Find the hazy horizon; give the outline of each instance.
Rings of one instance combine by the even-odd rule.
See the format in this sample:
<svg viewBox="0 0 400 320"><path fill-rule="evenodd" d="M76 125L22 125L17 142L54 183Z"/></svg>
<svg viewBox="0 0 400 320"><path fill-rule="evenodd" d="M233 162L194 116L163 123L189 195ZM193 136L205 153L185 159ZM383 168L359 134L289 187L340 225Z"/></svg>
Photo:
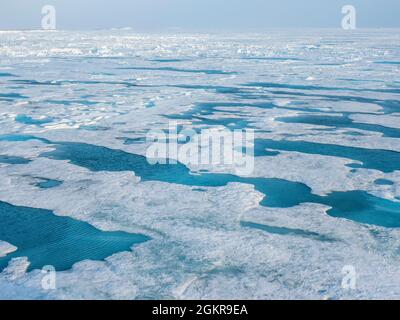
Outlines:
<svg viewBox="0 0 400 320"><path fill-rule="evenodd" d="M48 1L44 0L32 0L28 3L23 0L2 0L0 4L0 30L36 30L41 28L41 10L44 5L54 5L57 13L57 30L94 30L130 28L140 32L145 31L215 32L220 31L252 31L270 29L289 29L340 28L342 16L341 8L349 3L357 9L357 27L371 29L392 28L400 28L400 21L396 13L400 13L400 1L392 0L354 0L350 1L332 0L328 3L317 0L307 0L302 3L298 3L290 0L250 0L245 3L239 0L231 0L227 6L226 1L218 0L155 0L151 1L137 0L128 1L124 0L115 0L111 2L104 0L88 0L83 3L76 0L71 0L67 2L59 0Z"/></svg>

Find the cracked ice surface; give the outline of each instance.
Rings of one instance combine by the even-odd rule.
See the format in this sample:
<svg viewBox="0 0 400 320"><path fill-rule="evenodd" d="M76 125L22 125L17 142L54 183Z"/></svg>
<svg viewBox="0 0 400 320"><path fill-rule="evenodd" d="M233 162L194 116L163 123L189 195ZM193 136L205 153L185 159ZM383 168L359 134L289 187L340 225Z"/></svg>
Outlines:
<svg viewBox="0 0 400 320"><path fill-rule="evenodd" d="M293 207L270 207L259 205L264 195L251 184L232 182L216 187L183 185L172 181L144 180L134 171L92 171L87 167L72 163L71 159L54 159L42 155L56 149L55 142L76 142L144 156L149 144L142 140L150 129L167 129L169 121L175 118L182 125L199 129L209 126L224 126L222 119L245 119L255 130L257 139L313 143L328 146L325 154L283 149L273 156L262 154L255 158L255 170L249 177L282 179L307 185L315 195L324 196L333 192L364 191L376 197L398 203L400 196L400 170L380 170L381 154L365 159L372 167L362 166L365 149L400 152L400 138L395 137L399 124L400 101L399 65L376 63L377 61L400 61L400 31L369 31L346 33L339 31L272 31L264 34L188 35L143 35L125 31L69 32L0 32L0 149L0 201L17 206L51 210L57 215L83 221L103 231L121 231L147 235L152 239L135 247L130 251L116 252L103 261L85 260L76 262L70 270L57 272L57 290L46 291L40 287L43 275L39 269L28 272L29 260L25 257L14 258L0 274L0 298L71 299L75 298L120 299L182 298L187 299L256 298L311 299L376 298L400 298L400 230L327 215L329 206L319 203L302 203ZM339 118L345 123L285 123L278 119L314 116ZM349 265L357 269L357 290L342 289L343 267ZM186 164L193 171L206 169L215 174L233 173L229 168L208 166L201 168ZM16 247L0 236L0 257L16 251ZM356 157L350 153L338 153L328 145L343 146L362 155ZM43 180L63 182L55 187L39 188L37 182ZM214 103L216 108L206 109L205 103ZM391 182L382 184L374 183L379 179Z"/></svg>

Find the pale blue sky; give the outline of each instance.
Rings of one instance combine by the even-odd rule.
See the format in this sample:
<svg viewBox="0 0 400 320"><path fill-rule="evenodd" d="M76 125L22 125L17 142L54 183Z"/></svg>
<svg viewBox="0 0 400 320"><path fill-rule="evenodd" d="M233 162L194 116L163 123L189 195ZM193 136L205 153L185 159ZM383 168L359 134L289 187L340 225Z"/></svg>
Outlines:
<svg viewBox="0 0 400 320"><path fill-rule="evenodd" d="M0 29L38 29L41 25L41 7L46 4L53 4L57 10L57 29L103 29L123 27L131 27L139 31L158 31L174 29L188 31L199 31L260 30L268 28L279 28L340 27L341 17L341 7L346 4L353 4L357 10L357 23L360 28L375 28L400 27L400 0L228 0L0 0Z"/></svg>

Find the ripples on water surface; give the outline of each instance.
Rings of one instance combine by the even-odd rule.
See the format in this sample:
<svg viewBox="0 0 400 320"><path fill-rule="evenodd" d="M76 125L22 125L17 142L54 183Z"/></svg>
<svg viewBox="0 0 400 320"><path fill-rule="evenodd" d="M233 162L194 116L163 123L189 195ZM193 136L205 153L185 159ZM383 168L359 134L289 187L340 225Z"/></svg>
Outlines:
<svg viewBox="0 0 400 320"><path fill-rule="evenodd" d="M315 255L324 254L328 260L334 256L343 263L358 255L365 266L385 252L388 269L398 262L400 215L400 139L399 31L392 30L345 33L338 31L274 32L244 35L140 35L127 31L77 32L0 32L0 89L0 239L18 248L11 253L0 255L0 269L4 269L12 258L27 257L30 271L52 264L59 271L71 269L74 263L86 260L103 260L117 253L128 252L143 266L132 271L141 296L174 296L177 290L188 297L198 297L212 287L212 276L223 287L232 288L223 276L225 268L238 268L237 284L251 276L259 281L266 273L270 283L299 282L292 272L286 273L277 255L271 256L267 266L255 259L247 265L246 254L261 255L265 245L271 245L281 254L294 255L292 262L308 271L323 268L329 273L336 262L322 264ZM248 176L239 176L223 168L198 169L182 164L150 165L144 156L147 147L146 134L151 129L167 129L170 121L177 121L180 128L192 128L197 132L204 128L255 129L255 172ZM256 290L261 297L269 293L265 286L256 289L235 288L224 292L237 292L237 297L251 297ZM325 283L321 276L311 281L338 298L336 278ZM147 190L151 184L176 200L172 208ZM168 281L148 288L139 279L154 279L161 275ZM301 289L296 297L315 296L312 286ZM124 185L117 177L127 172L131 172L131 183ZM231 235L237 238L237 258L229 257L233 249ZM369 297L378 283L373 283L365 289ZM186 279L189 275L198 279L186 288ZM97 221L104 231L94 227L85 221ZM175 254L167 259L162 252L166 248ZM272 276L279 267L282 281ZM81 196L86 189L90 186L91 196ZM252 248L240 247L240 243L252 243ZM206 273L222 266L221 273ZM100 182L113 187L107 192ZM305 218L296 215L297 211L306 212ZM209 218L210 200L214 216ZM203 202L188 202L192 197ZM325 213L317 217L317 208ZM207 238L198 238L204 231ZM373 272L366 267L364 274ZM396 285L392 292L400 292Z"/></svg>

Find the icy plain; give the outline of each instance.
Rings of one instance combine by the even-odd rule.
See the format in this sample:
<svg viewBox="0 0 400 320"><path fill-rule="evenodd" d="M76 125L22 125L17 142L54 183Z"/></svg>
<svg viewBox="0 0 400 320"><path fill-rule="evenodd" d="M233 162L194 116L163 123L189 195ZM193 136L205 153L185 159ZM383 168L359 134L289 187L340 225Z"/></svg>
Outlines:
<svg viewBox="0 0 400 320"><path fill-rule="evenodd" d="M335 30L270 31L258 34L138 34L127 30L85 32L5 31L0 36L0 298L69 299L237 299L361 299L400 298L400 30L367 30L350 32ZM208 127L255 128L255 171L249 176L239 176L224 166L197 167L182 163L163 167L148 165L144 157L149 144L145 139L148 130L167 129L171 120L196 130ZM42 288L43 265L54 265L57 270L56 290ZM342 284L349 266L356 272L356 288L348 288Z"/></svg>

